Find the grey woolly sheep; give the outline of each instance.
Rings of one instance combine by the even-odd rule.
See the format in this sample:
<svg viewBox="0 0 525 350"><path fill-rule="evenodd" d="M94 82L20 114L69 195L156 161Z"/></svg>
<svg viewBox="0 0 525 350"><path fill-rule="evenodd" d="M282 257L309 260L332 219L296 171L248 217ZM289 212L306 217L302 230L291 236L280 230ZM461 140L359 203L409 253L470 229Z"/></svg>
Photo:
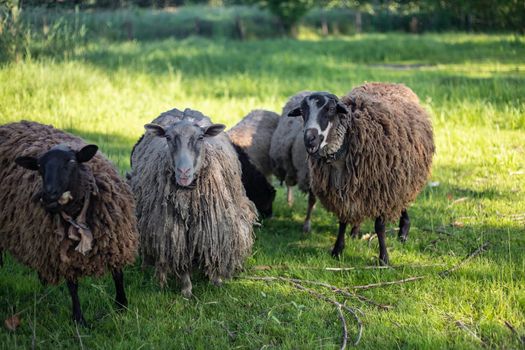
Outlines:
<svg viewBox="0 0 525 350"><path fill-rule="evenodd" d="M138 244L138 237L134 212L134 199L129 187L123 182L114 166L101 154L97 152L98 146L85 144L82 139L49 126L27 121L0 126L0 214L0 253L7 250L18 261L36 270L42 283L58 284L62 278L66 279L71 296L74 321L85 325L77 292L79 278L88 275L100 276L109 268L112 272L116 288L116 303L120 308L128 305L124 289L122 267L134 262Z"/></svg>
<svg viewBox="0 0 525 350"><path fill-rule="evenodd" d="M277 125L279 119L279 115L273 112L264 110L253 110L238 123L226 132L232 142L237 153L242 169L242 181L248 197L256 206L262 218L271 217L273 214L272 206L275 196L275 190L270 182L272 171L269 152L272 135Z"/></svg>
<svg viewBox="0 0 525 350"><path fill-rule="evenodd" d="M226 134L222 132L224 125L211 123L210 119L199 112L187 109L183 112L174 109L164 113L145 126L147 131L134 148L130 180L137 203L137 214L141 245L140 252L145 264L155 266L157 276L161 285L165 284L169 275L173 274L181 278L183 296L191 297L191 273L193 266L201 269L214 284L220 284L223 278L230 278L250 253L253 242L253 225L256 220L255 208L246 196L241 181L241 168L235 152Z"/></svg>
<svg viewBox="0 0 525 350"><path fill-rule="evenodd" d="M339 233L332 254L337 257L344 248L345 231L348 223L358 227L365 218L375 218L375 230L378 237L380 250L379 259L381 264L388 264L388 255L385 234L385 224L401 215L399 237L403 242L407 238L410 222L406 208L414 200L425 184L430 174L434 146L432 125L426 111L422 108L416 95L408 88L402 84L370 83L358 87L340 99L332 94L324 92L311 93L302 100L301 106L289 112L288 116L304 116L304 143L308 153L311 179L311 189L325 207L339 217Z"/></svg>
<svg viewBox="0 0 525 350"><path fill-rule="evenodd" d="M284 181L287 187L287 196L288 204L292 206L293 200L292 186L298 185L299 189L303 192L308 194L308 204L306 217L303 226L303 232L309 232L311 228L311 214L316 201L314 194L310 191L309 178L309 173L306 150L304 145L302 133L303 129L303 124L300 119L292 118L287 118L289 112L300 106L302 100L312 92L309 91L302 91L289 98L282 111L282 116L272 138L270 149L270 155L274 175L282 182Z"/></svg>

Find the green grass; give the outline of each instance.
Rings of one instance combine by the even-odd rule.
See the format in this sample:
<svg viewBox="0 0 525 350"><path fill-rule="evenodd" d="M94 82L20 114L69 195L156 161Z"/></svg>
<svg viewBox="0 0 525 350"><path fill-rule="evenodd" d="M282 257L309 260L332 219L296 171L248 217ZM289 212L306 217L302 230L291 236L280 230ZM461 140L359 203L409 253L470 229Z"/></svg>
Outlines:
<svg viewBox="0 0 525 350"><path fill-rule="evenodd" d="M523 215L525 211L525 40L524 36L451 34L414 36L395 34L376 34L325 40L269 40L249 42L198 39L118 43L97 42L77 49L67 60L57 56L0 67L0 124L27 118L70 130L96 144L124 171L129 167L129 151L146 123L168 108L194 108L231 127L254 107L280 111L288 96L302 89L320 89L342 94L365 81L403 82L414 89L433 116L437 148L431 181L440 185L425 189L410 209L412 228L408 243L398 243L390 229L388 244L393 269L381 270L361 269L377 263L377 241L349 240L341 261L335 261L328 255L337 231L336 218L320 207L315 210L310 236L300 234L307 200L297 192L294 207L286 206L284 190L279 187L274 219L264 222L258 233L253 256L247 261L245 275L287 276L322 281L342 287L394 280L417 275L429 276L423 280L360 292L366 297L394 307L387 312L349 298L347 304L362 309L364 329L361 348L521 348L520 339L503 324L508 320L521 336L525 336L525 231ZM116 314L112 307L113 286L110 277L82 280L80 288L81 303L91 328L79 330L84 348L118 349L141 348L336 348L340 343L341 329L335 308L283 283L272 284L236 279L217 289L198 276L194 284L196 299L184 300L174 280L165 291L159 289L150 270L142 271L138 263L125 271L130 308L125 314ZM75 328L70 321L70 302L66 287L41 287L34 272L16 263L9 257L0 272L0 321L17 311L22 311L22 325L14 333L0 328L0 349L30 348L34 330L36 348L81 348ZM445 278L437 273L456 264L486 241L491 248ZM323 267L357 267L354 271L324 272ZM348 314L350 339L356 336L356 326ZM276 266L270 271L252 270L259 265ZM363 232L373 231L373 222L363 225ZM456 325L459 320L476 336Z"/></svg>

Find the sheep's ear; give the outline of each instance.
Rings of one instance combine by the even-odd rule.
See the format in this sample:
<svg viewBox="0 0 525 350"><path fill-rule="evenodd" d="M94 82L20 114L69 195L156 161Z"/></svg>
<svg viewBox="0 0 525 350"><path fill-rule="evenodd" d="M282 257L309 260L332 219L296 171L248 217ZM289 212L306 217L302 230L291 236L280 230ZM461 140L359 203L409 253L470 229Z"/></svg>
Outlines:
<svg viewBox="0 0 525 350"><path fill-rule="evenodd" d="M84 147L76 153L76 158L79 163L83 163L88 161L92 159L95 155L98 150L98 146L91 144L93 145L88 145Z"/></svg>
<svg viewBox="0 0 525 350"><path fill-rule="evenodd" d="M336 105L336 110L338 114L348 114L349 112L349 111L346 105L340 101L338 101Z"/></svg>
<svg viewBox="0 0 525 350"><path fill-rule="evenodd" d="M226 126L222 124L213 124L205 128L204 129L204 136L211 137L215 136L219 134L224 130Z"/></svg>
<svg viewBox="0 0 525 350"><path fill-rule="evenodd" d="M151 132L155 135L161 137L165 137L166 133L164 128L161 126L157 124L150 123L145 125L145 129Z"/></svg>
<svg viewBox="0 0 525 350"><path fill-rule="evenodd" d="M27 169L32 170L38 170L39 168L38 161L36 158L28 156L21 156L23 157L18 157L15 159L15 163L20 166Z"/></svg>
<svg viewBox="0 0 525 350"><path fill-rule="evenodd" d="M302 112L300 107L299 107L297 108L296 108L290 111L287 116L290 117L297 117L302 115Z"/></svg>

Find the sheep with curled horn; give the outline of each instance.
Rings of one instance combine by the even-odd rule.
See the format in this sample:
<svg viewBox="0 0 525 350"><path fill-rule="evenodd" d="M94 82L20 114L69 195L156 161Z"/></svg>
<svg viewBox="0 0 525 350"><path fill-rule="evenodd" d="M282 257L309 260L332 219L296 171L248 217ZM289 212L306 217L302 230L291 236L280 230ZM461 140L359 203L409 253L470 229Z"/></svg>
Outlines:
<svg viewBox="0 0 525 350"><path fill-rule="evenodd" d="M221 284L223 279L231 277L242 265L246 257L250 254L253 242L253 225L256 220L256 213L252 202L247 198L241 182L241 171L238 159L231 143L223 131L224 125L211 123L210 119L199 112L188 109L182 112L174 109L164 113L145 126L147 131L134 148L132 155L132 167L130 175L130 182L137 201L137 213L143 263L154 266L161 286L165 284L169 275L176 275L181 279L182 293L186 298L192 295L191 273L194 268L200 269L216 285Z"/></svg>
<svg viewBox="0 0 525 350"><path fill-rule="evenodd" d="M304 97L299 107L289 112L289 117L302 116L304 122L303 133L305 146L308 153L312 191L326 208L337 215L339 220L339 233L331 255L338 257L344 248L346 228L348 224L358 227L367 218L375 218L375 229L379 242L379 262L388 265L389 259L386 245L385 224L401 215L399 222L399 240L406 241L410 226L407 207L423 188L430 174L434 147L432 126L427 112L422 108L416 95L403 84L369 83L358 87L342 98L326 92L315 92Z"/></svg>
<svg viewBox="0 0 525 350"><path fill-rule="evenodd" d="M129 187L120 177L114 165L98 152L96 145L88 145L80 138L47 125L25 121L0 126L0 214L0 252L7 251L18 261L36 270L42 283L57 284L65 278L72 300L73 320L81 324L85 324L78 296L78 279L84 276L100 276L108 269L112 271L116 292L116 303L119 308L127 307L122 268L126 265L133 264L138 246L138 236L134 212L134 199Z"/></svg>
<svg viewBox="0 0 525 350"><path fill-rule="evenodd" d="M275 198L275 190L271 183L272 169L269 153L272 136L277 126L279 119L279 115L270 111L258 109L252 111L244 117L237 124L227 131L229 137L233 144L238 156L242 169L242 181L249 199L253 201L257 208L262 218L267 218L273 215L272 205Z"/></svg>

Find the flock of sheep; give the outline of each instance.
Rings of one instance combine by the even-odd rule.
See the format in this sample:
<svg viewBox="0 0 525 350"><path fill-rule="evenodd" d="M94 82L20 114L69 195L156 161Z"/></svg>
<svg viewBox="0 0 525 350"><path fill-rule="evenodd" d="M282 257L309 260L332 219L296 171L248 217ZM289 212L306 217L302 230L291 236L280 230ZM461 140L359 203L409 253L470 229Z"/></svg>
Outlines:
<svg viewBox="0 0 525 350"><path fill-rule="evenodd" d="M339 232L332 253L336 258L343 251L347 224L352 226L351 236L356 236L364 219L374 219L380 248L379 263L389 264L385 238L385 224L400 217L399 239L406 240L410 226L407 208L424 186L429 176L434 148L431 122L415 94L405 86L397 84L369 83L356 88L341 98L329 93L304 91L292 96L284 107L281 115L265 110L254 110L226 133L224 125L214 123L200 112L188 109L167 111L145 126L146 131L133 148L131 155L131 169L124 181L114 166L94 145L88 145L80 138L46 125L25 121L0 126L0 266L3 251L7 251L20 262L36 270L42 283L56 284L65 279L71 295L74 322L85 323L78 296L78 278L88 275L100 275L111 269L116 288L116 303L119 308L127 307L122 268L133 263L139 250L143 264L153 266L161 286L172 276L179 277L183 296L192 296L191 272L198 268L217 286L237 272L251 252L254 238L253 228L258 216L271 217L275 191L270 181L273 176L288 186L288 202L293 202L291 187L296 185L308 195L308 208L303 228L306 233L311 230L311 213L317 199L339 218Z"/></svg>

